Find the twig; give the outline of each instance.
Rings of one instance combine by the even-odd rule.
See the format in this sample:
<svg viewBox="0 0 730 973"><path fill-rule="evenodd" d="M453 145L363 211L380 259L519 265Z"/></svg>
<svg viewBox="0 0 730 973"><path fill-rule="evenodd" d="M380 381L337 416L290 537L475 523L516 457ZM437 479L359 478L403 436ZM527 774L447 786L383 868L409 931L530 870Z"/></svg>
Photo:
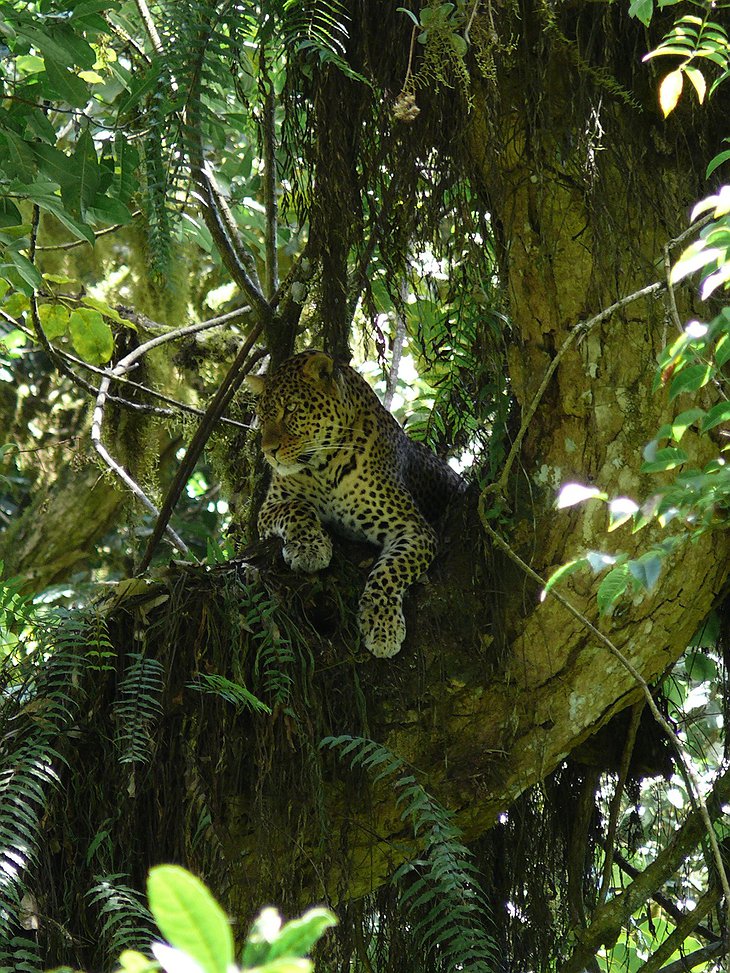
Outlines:
<svg viewBox="0 0 730 973"><path fill-rule="evenodd" d="M244 367L250 351L263 330L263 325L259 322L252 330L208 407L188 447L185 455L169 488L138 569L140 575L148 567L157 544L165 531L170 529L167 525L173 510L215 424L237 390L247 369Z"/></svg>
<svg viewBox="0 0 730 973"><path fill-rule="evenodd" d="M587 962L601 945L614 940L624 922L651 896L655 889L665 882L702 839L706 826L698 810L693 810L688 814L683 823L672 835L666 846L648 866L623 890L594 912L590 926L576 933L579 943L569 960L561 968L560 973L583 973ZM718 819L723 815L722 806L730 797L730 769L726 769L715 781L710 797L713 803L712 817Z"/></svg>
<svg viewBox="0 0 730 973"><path fill-rule="evenodd" d="M693 910L686 913L670 935L660 944L644 965L640 967L637 973L659 973L667 959L678 949L689 935L701 922L704 917L709 914L721 898L721 890L718 885L709 889L700 899Z"/></svg>
<svg viewBox="0 0 730 973"><path fill-rule="evenodd" d="M36 252L46 252L67 251L85 245L89 245L89 241L85 239L81 239L60 244L36 246ZM98 231L93 231L96 239L115 232L128 224L116 224ZM139 215L141 211L137 210L130 215L132 219Z"/></svg>
<svg viewBox="0 0 730 973"><path fill-rule="evenodd" d="M621 763L614 793L609 810L609 822L604 849L604 859L601 884L598 899L598 904L603 905L607 898L611 882L614 857L614 844L618 823L623 793L639 725L644 708L644 701L640 700L631 708L631 717L625 740Z"/></svg>
<svg viewBox="0 0 730 973"><path fill-rule="evenodd" d="M116 377L124 375L136 362L153 348L170 341L218 326L222 323L219 318L186 327L157 336L139 346L119 361L115 367L103 377L98 392L93 417L90 437L95 449L101 458L155 517L159 518L159 512L157 508L131 476L111 455L102 442L101 436L105 405L108 398L111 381ZM184 554L188 554L188 548L172 528L166 525L166 532L178 549Z"/></svg>
<svg viewBox="0 0 730 973"><path fill-rule="evenodd" d="M718 940L695 951L663 967L660 973L690 973L701 965L725 953L725 945L722 941Z"/></svg>
<svg viewBox="0 0 730 973"><path fill-rule="evenodd" d="M566 353L577 339L586 334L595 326L610 317L618 310L641 298L657 293L666 287L665 281L658 281L639 290L619 300L586 321L578 323L569 333L548 367L537 391L527 409L523 414L522 422L499 478L484 488L480 498L480 511L484 509L486 504L486 497L492 494L502 495L505 490L512 466L521 448L522 442L553 375Z"/></svg>
<svg viewBox="0 0 730 973"><path fill-rule="evenodd" d="M563 595L553 587L547 593L561 603L621 664L629 673L640 688L655 719L669 740L676 754L680 768L688 786L688 791L705 828L726 903L726 909L730 912L730 886L721 853L706 804L702 799L700 783L693 769L690 756L657 706L647 682L638 670L608 637L593 625L587 617L581 612ZM546 582L525 562L508 545L492 528L486 516L481 515L482 525L495 543L529 577L546 590Z"/></svg>
<svg viewBox="0 0 730 973"><path fill-rule="evenodd" d="M486 506L486 497L492 494L503 495L515 460L521 448L522 442L553 375L565 355L576 340L589 332L594 326L603 322L617 311L639 299L658 293L668 287L669 279L668 274L665 281L657 281L617 301L588 320L578 323L568 334L557 353L548 366L542 381L529 406L523 414L521 425L499 478L484 488L480 498L480 511ZM665 259L668 260L669 251L684 243L686 239L694 235L712 219L711 214L694 223L665 246Z"/></svg>
<svg viewBox="0 0 730 973"><path fill-rule="evenodd" d="M279 286L278 275L277 223L278 219L276 193L277 170L276 163L276 134L275 121L276 99L274 84L269 72L265 44L262 40L260 48L261 78L259 86L263 96L263 123L262 127L264 172L263 176L264 198L266 214L265 241L267 297L271 301Z"/></svg>
<svg viewBox="0 0 730 973"><path fill-rule="evenodd" d="M685 914L674 902L661 892L655 890L650 897L677 923L682 920ZM642 872L626 860L619 852L614 851L614 860L620 869L632 878L637 878ZM699 924L695 927L697 933L714 943L721 939L719 935L703 924ZM602 843L601 838L598 843Z"/></svg>

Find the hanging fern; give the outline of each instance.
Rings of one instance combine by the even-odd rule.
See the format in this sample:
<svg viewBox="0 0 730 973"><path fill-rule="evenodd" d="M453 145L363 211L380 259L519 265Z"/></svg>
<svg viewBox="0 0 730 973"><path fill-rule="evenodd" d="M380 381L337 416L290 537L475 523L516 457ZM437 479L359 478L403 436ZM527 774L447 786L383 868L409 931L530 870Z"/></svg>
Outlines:
<svg viewBox="0 0 730 973"><path fill-rule="evenodd" d="M66 763L61 753L63 737L75 726L83 694L78 685L78 672L85 663L81 653L87 641L86 624L78 615L73 621L65 611L43 611L21 596L13 582L0 582L0 635L7 654L0 665L0 736L6 744L0 762L0 968L36 973L40 967L35 941L23 934L23 930L33 928L35 921L31 877L37 866L44 836L43 823L50 799L60 784L60 772Z"/></svg>
<svg viewBox="0 0 730 973"><path fill-rule="evenodd" d="M155 923L149 911L144 904L141 893L121 881L129 877L120 873L95 877L95 885L85 894L89 906L98 910L98 934L107 956L117 956L124 950L130 949L142 951L148 948L150 940L154 938Z"/></svg>
<svg viewBox="0 0 730 973"><path fill-rule="evenodd" d="M416 838L420 838L424 846L423 856L400 865L392 879L401 885L400 904L410 915L413 933L422 947L449 972L466 969L479 973L494 973L496 946L487 929L493 925L484 896L479 886L479 873L473 862L473 855L461 841L461 833L453 820L453 814L438 803L410 773L404 773L405 762L385 747L369 739L345 735L337 737L326 737L320 745L337 751L340 758L350 757L350 767L359 766L374 773L373 784L391 777L402 820L410 819Z"/></svg>
<svg viewBox="0 0 730 973"><path fill-rule="evenodd" d="M140 654L131 654L132 661L119 686L117 699L114 704L113 709L116 725L115 741L120 763L148 763L151 757L154 741L154 731L162 709L160 699L164 685L162 665L156 659L146 658Z"/></svg>
<svg viewBox="0 0 730 973"><path fill-rule="evenodd" d="M188 688L201 693L205 693L216 696L233 705L239 712L247 709L257 712L271 715L271 708L260 700L243 685L218 674L199 674L194 682L188 683Z"/></svg>

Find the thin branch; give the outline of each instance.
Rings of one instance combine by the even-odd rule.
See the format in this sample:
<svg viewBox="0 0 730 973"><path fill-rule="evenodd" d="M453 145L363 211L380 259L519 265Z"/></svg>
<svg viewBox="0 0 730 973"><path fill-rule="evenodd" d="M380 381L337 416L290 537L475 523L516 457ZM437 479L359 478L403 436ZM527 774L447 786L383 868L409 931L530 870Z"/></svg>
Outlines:
<svg viewBox="0 0 730 973"><path fill-rule="evenodd" d="M208 407L189 445L178 470L169 488L138 569L138 573L144 572L149 565L156 546L165 530L169 530L167 525L172 512L219 417L228 405L253 361L249 361L246 368L246 361L253 346L263 330L263 325L259 322L252 330Z"/></svg>
<svg viewBox="0 0 730 973"><path fill-rule="evenodd" d="M657 706L647 682L638 670L608 637L594 626L566 597L553 587L547 593L561 603L621 664L629 673L640 688L655 720L661 727L673 747L695 808L686 818L686 822L697 819L704 828L725 899L726 908L730 910L730 887L722 856L712 824L712 819L706 804L702 799L700 783L692 766L691 757ZM612 908L618 900L631 901L625 891L597 910L592 924L581 937L582 945L564 968L563 973L575 973L581 967L572 964L576 956L584 960L591 943L597 948L604 941L591 934L597 916ZM546 583L527 563L522 560L494 530L483 511L481 518L483 527L498 547L545 591ZM726 771L716 782L713 794L719 785L718 781L727 781L730 785L730 771ZM637 906L633 905L627 916L632 914ZM675 833L675 837L682 832L684 826ZM640 882L642 878L636 878L634 885ZM602 925L600 935L605 933ZM648 869L641 874L647 875Z"/></svg>
<svg viewBox="0 0 730 973"><path fill-rule="evenodd" d="M619 310L637 300L660 292L669 287L669 278L667 274L666 280L655 282L617 301L588 320L578 323L568 334L557 353L550 363L540 384L528 408L523 414L521 425L499 478L485 487L480 498L480 510L485 505L487 496L492 494L503 495L515 460L521 449L523 440L554 373L567 352L578 338L584 337L593 327L606 320ZM690 226L677 237L667 243L665 248L666 260L668 260L669 251L684 243L688 238L694 235L712 219L711 214Z"/></svg>
<svg viewBox="0 0 730 973"><path fill-rule="evenodd" d="M265 241L267 297L271 302L279 285L277 233L278 216L276 194L277 169L276 164L276 130L275 123L276 97L273 79L270 75L265 46L263 41L260 50L261 78L259 86L263 97L263 123L262 127L264 171L263 175L264 197L266 216Z"/></svg>
<svg viewBox="0 0 730 973"><path fill-rule="evenodd" d="M684 956L674 962L663 967L660 973L690 973L700 965L725 954L725 944L721 941L717 941Z"/></svg>
<svg viewBox="0 0 730 973"><path fill-rule="evenodd" d="M604 849L605 853L598 904L603 905L607 898L611 882L614 858L614 844L619 818L622 798L639 725L644 708L644 701L640 700L632 707L630 723L628 728L617 781L609 812L609 822Z"/></svg>
<svg viewBox="0 0 730 973"><path fill-rule="evenodd" d="M67 251L85 245L89 245L89 241L85 239L81 239L60 244L39 246L35 247L37 252L48 252ZM94 237L96 239L115 232L129 224L116 224L98 231L94 231ZM141 210L135 210L131 215L132 220L141 214Z"/></svg>
<svg viewBox="0 0 730 973"><path fill-rule="evenodd" d="M670 898L658 891L654 891L650 897L677 923L681 922L685 914ZM617 865L621 870L632 878L637 878L642 872L626 860L619 852L615 850L614 859ZM695 931L700 935L714 943L721 939L719 935L703 924L698 924Z"/></svg>
<svg viewBox="0 0 730 973"><path fill-rule="evenodd" d="M145 0L135 0L136 5L146 31L152 43L153 48L157 54L163 54L163 48L160 37L155 24Z"/></svg>
<svg viewBox="0 0 730 973"><path fill-rule="evenodd" d="M521 449L522 442L555 371L567 352L577 339L588 333L593 327L608 319L617 311L639 299L659 292L666 287L665 281L658 281L619 300L588 320L577 324L569 333L548 367L537 391L527 409L523 414L522 422L499 478L485 487L480 498L480 510L485 507L486 497L492 494L503 495L515 460Z"/></svg>
<svg viewBox="0 0 730 973"><path fill-rule="evenodd" d="M721 890L718 885L709 889L700 899L693 910L687 912L670 935L661 943L644 965L640 967L637 973L659 973L665 963L710 912L716 905L721 897Z"/></svg>
<svg viewBox="0 0 730 973"><path fill-rule="evenodd" d="M111 381L116 377L123 375L132 368L135 362L157 346L222 324L221 318L189 326L157 336L139 346L119 361L111 371L105 375L100 384L93 415L91 431L91 441L101 458L155 517L159 519L159 511L129 474L111 455L103 444L101 436L105 405L108 398ZM189 553L187 547L173 529L166 525L165 530L177 548L184 554Z"/></svg>

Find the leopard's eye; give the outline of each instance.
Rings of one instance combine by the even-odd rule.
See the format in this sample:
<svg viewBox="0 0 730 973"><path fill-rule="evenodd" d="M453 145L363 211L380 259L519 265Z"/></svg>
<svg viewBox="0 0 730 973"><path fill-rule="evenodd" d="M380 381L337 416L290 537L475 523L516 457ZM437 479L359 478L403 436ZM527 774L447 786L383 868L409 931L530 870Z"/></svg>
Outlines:
<svg viewBox="0 0 730 973"><path fill-rule="evenodd" d="M298 403L293 401L288 401L285 405L284 409L286 414L289 415L297 411L298 407Z"/></svg>

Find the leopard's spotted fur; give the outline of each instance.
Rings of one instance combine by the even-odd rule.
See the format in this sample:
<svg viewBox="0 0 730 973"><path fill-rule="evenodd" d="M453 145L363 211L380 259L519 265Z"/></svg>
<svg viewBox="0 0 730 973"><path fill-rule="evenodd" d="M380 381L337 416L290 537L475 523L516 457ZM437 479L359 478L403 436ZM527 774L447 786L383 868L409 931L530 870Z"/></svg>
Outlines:
<svg viewBox="0 0 730 973"><path fill-rule="evenodd" d="M349 366L337 364L323 352L308 351L288 359L270 376L251 376L246 380L257 396L257 411L261 425L263 452L274 473L258 518L261 537L279 536L284 540L283 556L291 568L312 573L329 565L333 545L322 524L332 525L352 538L376 543L382 550L368 578L359 606L359 626L366 647L377 657L391 657L399 651L406 633L401 601L406 590L429 566L436 550L436 536L430 522L435 522L450 498L465 486L459 476L426 448L408 438L393 417L384 408L366 381Z"/></svg>

